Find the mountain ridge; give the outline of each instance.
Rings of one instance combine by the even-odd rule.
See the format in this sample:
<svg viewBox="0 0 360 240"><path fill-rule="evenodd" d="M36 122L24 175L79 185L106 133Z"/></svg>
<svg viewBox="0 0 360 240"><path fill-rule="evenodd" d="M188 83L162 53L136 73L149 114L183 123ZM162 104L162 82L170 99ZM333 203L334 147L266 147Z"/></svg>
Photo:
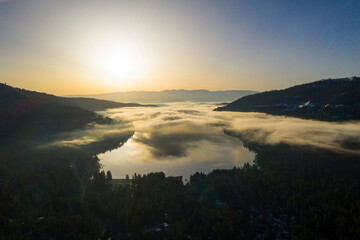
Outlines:
<svg viewBox="0 0 360 240"><path fill-rule="evenodd" d="M353 77L330 79L325 79L295 86L280 90L275 90L263 92L243 97L225 106L216 108L215 111L229 111L252 112L261 112L276 115L281 115L301 118L328 121L337 121L360 120L360 78L355 76Z"/></svg>
<svg viewBox="0 0 360 240"><path fill-rule="evenodd" d="M4 92L6 90L20 93L25 96L30 97L46 98L48 100L73 106L78 107L92 111L98 111L105 110L109 108L134 107L143 106L143 105L136 103L125 103L113 101L98 99L82 97L62 97L42 92L32 91L20 88L10 86L6 84L0 83L0 91Z"/></svg>
<svg viewBox="0 0 360 240"><path fill-rule="evenodd" d="M70 131L84 127L92 123L105 124L112 123L111 119L103 116L94 112L110 108L142 106L142 105L133 103L129 104L109 101L85 98L65 98L43 93L13 87L6 84L0 83L0 143L10 142L12 140L20 140L25 141L29 139L36 139L46 137L56 133Z"/></svg>

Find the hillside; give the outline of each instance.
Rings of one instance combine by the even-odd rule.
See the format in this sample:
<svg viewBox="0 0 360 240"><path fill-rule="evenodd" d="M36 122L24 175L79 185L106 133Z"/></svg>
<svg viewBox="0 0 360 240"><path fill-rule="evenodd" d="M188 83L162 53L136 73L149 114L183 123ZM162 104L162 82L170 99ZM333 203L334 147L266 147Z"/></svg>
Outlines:
<svg viewBox="0 0 360 240"><path fill-rule="evenodd" d="M159 102L179 102L183 101L206 102L215 102L232 101L240 97L241 97L256 93L258 92L253 91L243 91L239 90L225 91L219 91L197 90L167 90L163 91L136 91L124 92L110 93L94 95L85 95L81 97L89 97L99 99L103 99L115 101L126 102L158 103Z"/></svg>
<svg viewBox="0 0 360 240"><path fill-rule="evenodd" d="M328 121L360 120L360 77L352 77L350 78L328 79L291 87L286 89L269 91L243 97L223 107L218 107L215 111L229 111L252 112L261 112L276 115L280 115L296 117L307 119L312 119Z"/></svg>
<svg viewBox="0 0 360 240"><path fill-rule="evenodd" d="M12 93L20 95L24 97L32 97L44 99L55 102L82 108L92 111L98 111L105 110L109 108L132 107L143 106L143 105L136 103L123 103L112 101L96 99L92 98L78 97L70 98L72 97L60 97L53 95L17 88L12 87L5 84L0 83L0 91L5 92L9 91L11 96Z"/></svg>
<svg viewBox="0 0 360 240"><path fill-rule="evenodd" d="M87 109L80 108L80 106L85 106L88 102L78 102L74 99L69 101L65 99L51 95L11 87L0 83L0 143L14 139L18 141L29 139L39 138L60 132L68 131L82 127L92 122L107 122L111 119L107 119ZM105 105L103 101L93 100L96 103L94 108L98 108L102 105L108 107L112 105Z"/></svg>
<svg viewBox="0 0 360 240"><path fill-rule="evenodd" d="M103 100L91 98L84 98L80 97L74 98L70 98L56 97L55 101L69 105L86 109L92 111L98 111L105 110L109 108L113 108L132 107L136 107L145 106L137 103L122 103L113 101ZM146 105L146 106L150 106L151 105Z"/></svg>

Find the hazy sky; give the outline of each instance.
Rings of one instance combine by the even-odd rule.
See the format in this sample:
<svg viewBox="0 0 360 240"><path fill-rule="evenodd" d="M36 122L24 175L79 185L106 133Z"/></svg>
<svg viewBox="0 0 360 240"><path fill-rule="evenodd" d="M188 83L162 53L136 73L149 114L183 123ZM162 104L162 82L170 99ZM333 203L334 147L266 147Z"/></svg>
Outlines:
<svg viewBox="0 0 360 240"><path fill-rule="evenodd" d="M156 1L58 0L0 0L0 81L19 87L62 95L135 90L192 89L203 88L213 90L239 89L260 91L286 87L323 78L360 75L360 1L268 1L226 1L222 0L202 1Z"/></svg>

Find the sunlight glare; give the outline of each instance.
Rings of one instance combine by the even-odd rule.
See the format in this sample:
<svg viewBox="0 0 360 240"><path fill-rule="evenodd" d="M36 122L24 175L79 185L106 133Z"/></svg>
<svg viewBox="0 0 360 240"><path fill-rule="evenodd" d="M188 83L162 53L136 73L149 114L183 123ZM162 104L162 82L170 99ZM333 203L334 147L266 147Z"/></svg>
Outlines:
<svg viewBox="0 0 360 240"><path fill-rule="evenodd" d="M107 76L117 80L126 81L131 80L139 76L143 71L143 65L142 58L141 54L139 50L133 46L122 46L121 47L115 46L108 46L102 49L99 54L99 62L100 70Z"/></svg>

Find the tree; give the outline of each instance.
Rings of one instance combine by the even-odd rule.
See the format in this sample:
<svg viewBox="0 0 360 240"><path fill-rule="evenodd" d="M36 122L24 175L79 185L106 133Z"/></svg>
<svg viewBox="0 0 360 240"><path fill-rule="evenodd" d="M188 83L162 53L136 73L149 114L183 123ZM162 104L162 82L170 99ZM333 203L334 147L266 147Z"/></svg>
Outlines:
<svg viewBox="0 0 360 240"><path fill-rule="evenodd" d="M108 181L112 180L112 175L110 170L109 171L108 170L106 174L106 178Z"/></svg>

